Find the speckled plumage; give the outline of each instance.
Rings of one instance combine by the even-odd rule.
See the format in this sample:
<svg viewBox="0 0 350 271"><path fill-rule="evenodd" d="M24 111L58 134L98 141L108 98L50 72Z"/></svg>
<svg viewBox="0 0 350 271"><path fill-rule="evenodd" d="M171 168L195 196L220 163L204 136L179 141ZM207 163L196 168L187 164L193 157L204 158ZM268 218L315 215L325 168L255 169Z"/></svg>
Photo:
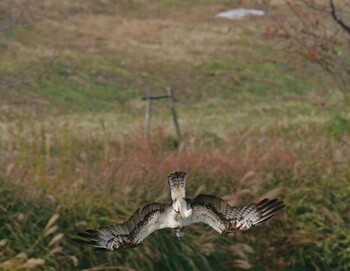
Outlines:
<svg viewBox="0 0 350 271"><path fill-rule="evenodd" d="M207 224L221 234L225 234L239 230L247 230L259 224L268 220L284 207L284 204L276 199L269 200L265 199L257 203L250 203L245 205L235 206L231 206L220 198L214 196L201 194L193 199L189 199L185 197L186 172L180 171L172 172L168 177L168 181L171 191L172 204L150 203L139 209L124 223L103 226L95 230L87 230L83 233L77 233L83 239L74 239L77 243L94 247L95 249L112 250L135 247L154 231L164 228L173 228L179 238L183 236L185 227L195 223L201 222Z"/></svg>

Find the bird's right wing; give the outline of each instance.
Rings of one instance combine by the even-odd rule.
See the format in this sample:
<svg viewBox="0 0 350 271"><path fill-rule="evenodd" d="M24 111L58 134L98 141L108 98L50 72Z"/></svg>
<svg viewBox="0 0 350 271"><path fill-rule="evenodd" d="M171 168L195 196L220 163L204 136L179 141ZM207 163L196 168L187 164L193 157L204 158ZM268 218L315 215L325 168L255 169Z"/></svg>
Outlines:
<svg viewBox="0 0 350 271"><path fill-rule="evenodd" d="M268 220L284 207L283 202L276 199L271 200L265 199L258 203L254 203L238 206L231 206L220 198L214 196L201 194L196 197L191 203L191 206L194 212L191 223L200 222L206 223L217 231L223 234L239 230L246 230Z"/></svg>
<svg viewBox="0 0 350 271"><path fill-rule="evenodd" d="M139 209L129 218L129 220L121 224L106 225L94 230L87 230L82 233L77 234L84 239L72 239L76 242L80 244L94 247L95 249L110 250L115 250L123 248L128 248L135 247L141 243L145 238L153 232L166 226L166 214L170 206L158 203L150 203Z"/></svg>

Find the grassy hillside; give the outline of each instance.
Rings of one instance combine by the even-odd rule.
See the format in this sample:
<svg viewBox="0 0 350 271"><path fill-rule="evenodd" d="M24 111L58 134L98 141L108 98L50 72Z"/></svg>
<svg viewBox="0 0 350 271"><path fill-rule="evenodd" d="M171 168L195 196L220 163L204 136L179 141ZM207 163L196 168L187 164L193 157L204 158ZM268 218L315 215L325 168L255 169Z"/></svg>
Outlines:
<svg viewBox="0 0 350 271"><path fill-rule="evenodd" d="M317 68L285 53L281 44L264 36L264 30L271 24L267 18L248 18L243 21L232 21L215 18L217 12L240 6L237 1L111 1L45 1L27 3L16 0L17 24L0 36L0 132L0 270L321 270L350 270L349 208L350 196L349 175L350 113L330 79ZM222 196L231 204L239 204L265 197L280 197L288 206L272 222L251 231L222 237L203 225L195 225L186 231L184 242L179 242L171 230L156 232L137 248L113 253L103 253L76 246L71 240L78 231L127 219L140 205L153 201L167 202L169 198L166 176L176 168L188 171L188 196L206 193ZM153 108L151 139L147 145L142 138L144 105L140 98L149 89L158 94L163 93L170 85L174 90L183 138L180 148L176 148L176 138L166 101L156 101ZM0 11L4 19L12 17L7 5L1 4ZM24 15L20 11L25 8L29 11Z"/></svg>

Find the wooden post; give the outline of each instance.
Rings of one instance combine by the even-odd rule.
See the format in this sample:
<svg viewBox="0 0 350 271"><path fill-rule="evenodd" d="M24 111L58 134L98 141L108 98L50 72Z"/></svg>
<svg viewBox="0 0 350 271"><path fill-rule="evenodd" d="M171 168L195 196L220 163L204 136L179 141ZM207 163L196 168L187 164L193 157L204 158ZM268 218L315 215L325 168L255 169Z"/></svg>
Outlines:
<svg viewBox="0 0 350 271"><path fill-rule="evenodd" d="M173 94L171 87L168 87L167 90L168 96L170 99L170 108L172 113L174 124L175 127L178 140L178 144L180 144L181 140L180 128L179 125L176 111L174 95Z"/></svg>
<svg viewBox="0 0 350 271"><path fill-rule="evenodd" d="M144 138L147 143L149 139L150 127L151 109L151 98L152 94L151 90L148 90L147 93L146 101L145 114L145 121L144 134Z"/></svg>

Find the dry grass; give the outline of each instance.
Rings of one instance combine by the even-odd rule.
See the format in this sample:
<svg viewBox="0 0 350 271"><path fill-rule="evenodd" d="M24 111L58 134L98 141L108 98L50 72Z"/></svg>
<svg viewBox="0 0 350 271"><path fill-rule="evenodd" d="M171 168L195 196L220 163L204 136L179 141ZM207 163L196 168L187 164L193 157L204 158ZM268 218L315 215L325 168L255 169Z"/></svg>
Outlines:
<svg viewBox="0 0 350 271"><path fill-rule="evenodd" d="M10 256L16 254L18 249L19 248L13 247L14 240L18 238L22 238L22 230L20 224L24 223L25 224L28 217L25 216L28 214L19 213L11 225L9 224L5 224L5 229L1 229L4 231L11 231L12 235L18 235L15 237L13 236L9 239L2 239L0 242L0 246L2 250L0 265L1 270L35 270L48 264L45 259L52 259L62 252L62 248L60 243L64 237L64 233L57 233L58 229L57 222L59 215L56 213L50 218L42 232L41 232L37 238L29 247L25 247L29 243L23 244L24 251L20 252L14 256ZM35 257L31 257L27 254L35 255ZM46 246L45 250L42 248ZM3 260L4 256L6 260Z"/></svg>
<svg viewBox="0 0 350 271"><path fill-rule="evenodd" d="M0 203L6 215L2 231L7 249L2 254L1 263L5 269L31 267L35 268L53 266L57 269L86 268L93 265L103 269L114 265L126 268L151 270L158 267L180 270L212 270L219 262L222 269L229 270L233 267L243 269L265 266L266 270L303 269L316 266L320 269L336 267L341 270L347 267L347 256L341 252L348 246L347 237L348 210L345 202L350 192L347 183L349 157L346 132L342 132L335 138L326 129L338 129L329 124L297 129L291 131L268 129L262 133L255 129L242 130L226 136L224 141L211 146L198 138L188 137L180 149L174 149L173 138L160 129L155 132L149 145L144 144L139 136L130 134L119 139L106 130L102 133L90 133L78 131L68 122L63 126L45 124L27 132L20 124L9 130L7 140L3 140L0 148L1 156L0 162L5 196L9 186L16 187L16 192L9 193L18 201L12 206L13 199ZM140 205L150 201L167 201L169 196L165 178L168 173L177 169L188 170L188 195L193 196L200 193L212 193L223 197L232 204L241 203L266 197L279 197L285 200L287 207L274 221L250 233L237 235L233 237L220 237L201 226L190 228L184 245L175 242L175 237L168 231L153 234L138 249L112 254L96 254L89 250L81 250L66 239L81 229L124 220ZM9 234L9 226L19 217L26 217L27 222L16 229L17 238ZM33 227L34 237L27 238L25 225ZM37 219L41 220L46 216L48 223L31 224ZM336 244L331 240L345 237L343 242ZM41 212L34 206L38 205L48 205ZM315 138L315 130L324 131ZM57 209L57 214L48 218L48 212L55 213ZM23 242L19 251L18 242ZM163 244L174 244L166 248Z"/></svg>

